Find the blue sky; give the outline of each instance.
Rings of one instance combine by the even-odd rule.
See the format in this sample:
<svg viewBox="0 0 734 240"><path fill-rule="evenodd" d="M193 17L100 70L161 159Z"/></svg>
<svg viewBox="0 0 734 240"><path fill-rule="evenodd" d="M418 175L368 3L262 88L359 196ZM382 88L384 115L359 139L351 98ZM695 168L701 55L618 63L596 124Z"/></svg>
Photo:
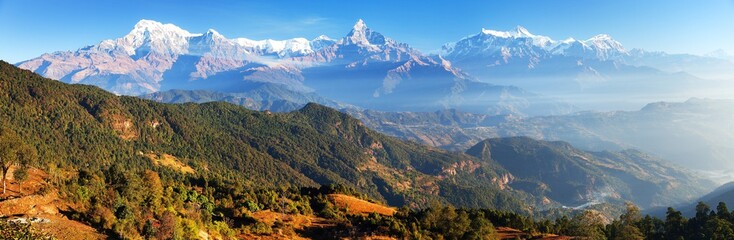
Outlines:
<svg viewBox="0 0 734 240"><path fill-rule="evenodd" d="M482 27L491 29L506 30L522 25L534 33L561 39L572 37L583 39L602 33L609 34L629 48L640 48L678 53L703 54L720 48L734 56L734 0L692 0L688 1L638 0L595 1L567 0L449 1L334 1L330 0L310 1L155 1L128 0L124 1L90 1L82 0L68 1L0 0L0 59L15 62L35 57L46 52L75 49L125 35L139 19L149 19L177 25L191 32L200 33L212 28L230 38L237 37L282 39L297 37L313 38L324 34L336 39L346 34L357 19L364 19L370 28L399 41L408 43L422 51L438 49L443 44L479 32Z"/></svg>

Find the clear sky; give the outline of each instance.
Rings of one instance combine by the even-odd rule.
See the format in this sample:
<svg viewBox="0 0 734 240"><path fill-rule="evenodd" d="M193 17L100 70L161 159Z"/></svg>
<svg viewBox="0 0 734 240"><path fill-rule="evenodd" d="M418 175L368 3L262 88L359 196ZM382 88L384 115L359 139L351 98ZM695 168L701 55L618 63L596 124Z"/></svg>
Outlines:
<svg viewBox="0 0 734 240"><path fill-rule="evenodd" d="M388 0L352 1L347 0L259 1L190 1L174 0L154 1L150 0L98 1L76 0L70 1L0 0L0 59L15 63L38 56L43 53L61 50L73 50L108 39L118 38L129 32L139 19L149 19L177 25L193 33L201 33L212 27L229 38L244 37L255 39L281 39L297 37L313 38L323 34L336 39L345 35L360 17L373 29L401 42L405 42L422 51L436 50L444 44L478 32L483 28L505 30L521 25L536 34L546 35L556 39L574 38L585 39L600 33L609 34L627 47L666 51L672 53L686 53L703 54L720 48L734 56L734 0L616 0L612 1L592 0L556 0L458 1L425 0L415 1Z"/></svg>

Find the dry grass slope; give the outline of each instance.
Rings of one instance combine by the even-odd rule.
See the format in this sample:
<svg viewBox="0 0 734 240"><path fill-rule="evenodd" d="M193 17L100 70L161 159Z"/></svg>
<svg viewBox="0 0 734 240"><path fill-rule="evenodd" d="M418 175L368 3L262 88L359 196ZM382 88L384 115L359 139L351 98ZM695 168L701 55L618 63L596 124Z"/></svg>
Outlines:
<svg viewBox="0 0 734 240"><path fill-rule="evenodd" d="M185 173L192 174L194 173L194 169L178 160L176 157L168 154L164 154L148 153L149 154L142 154L147 157L156 165L162 165L179 171Z"/></svg>
<svg viewBox="0 0 734 240"><path fill-rule="evenodd" d="M347 209L347 213L352 214L364 214L377 213L383 215L392 216L396 211L396 209L391 207L369 202L358 198L341 194L330 194L328 196L329 200L333 202L336 206L343 209Z"/></svg>
<svg viewBox="0 0 734 240"><path fill-rule="evenodd" d="M48 175L44 172L38 169L33 168L29 170L29 178L22 183L23 190L21 194L18 183L13 177L12 174L8 174L8 187L5 195L0 195L4 200L0 202L0 221L14 220L15 221L26 221L34 219L39 222L33 224L33 226L45 232L49 233L58 239L106 239L106 236L98 232L92 227L77 221L70 220L65 216L60 214L60 210L68 210L67 204L60 200L55 191L49 191L45 194L41 194L39 190L50 185L46 182Z"/></svg>

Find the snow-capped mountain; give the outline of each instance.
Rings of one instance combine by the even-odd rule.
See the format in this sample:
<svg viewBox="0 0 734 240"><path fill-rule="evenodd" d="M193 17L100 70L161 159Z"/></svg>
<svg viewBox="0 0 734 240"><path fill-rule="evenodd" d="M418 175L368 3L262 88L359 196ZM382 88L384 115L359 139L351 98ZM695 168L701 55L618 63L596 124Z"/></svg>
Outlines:
<svg viewBox="0 0 734 240"><path fill-rule="evenodd" d="M572 106L531 93L515 87L499 86L476 81L444 59L440 57L426 55L404 43L399 42L370 29L364 21L358 20L349 33L334 44L307 55L292 59L303 66L299 72L303 79L304 84L324 97L372 109L392 111L425 111L448 108L459 108L474 112L501 114L544 114L569 112L573 110Z"/></svg>
<svg viewBox="0 0 734 240"><path fill-rule="evenodd" d="M324 35L311 41L301 38L282 40L252 40L244 38L229 39L212 29L203 34L193 34L172 24L164 24L149 20L140 20L128 34L121 38L103 41L96 45L85 47L75 51L63 51L43 55L37 58L19 63L18 66L64 82L92 84L120 94L136 95L161 90L165 73L182 72L186 74L177 74L175 81L187 81L205 79L215 74L243 67L253 63L267 63L262 57L279 59L309 54L335 42ZM180 69L181 64L176 65L183 59L189 69Z"/></svg>
<svg viewBox="0 0 734 240"><path fill-rule="evenodd" d="M314 93L334 101L382 110L417 111L457 108L479 113L532 115L566 113L573 110L572 106L514 87L500 86L476 81L441 57L425 55L406 44L398 42L370 29L364 21L359 20L345 36L336 40L322 35L314 39L297 38L285 40L253 40L246 38L228 38L212 29L203 34L191 33L174 25L141 19L129 34L117 39L103 41L99 44L74 51L57 52L19 63L19 66L65 82L91 84L120 94L135 95L173 89L204 90L237 93L251 92L255 89L268 89L272 93L305 94L301 96L287 96L291 99L310 99L305 95Z"/></svg>
<svg viewBox="0 0 734 240"><path fill-rule="evenodd" d="M519 25L517 28L509 31L501 31L482 29L479 33L463 38L458 41L444 45L438 55L451 62L454 66L483 81L506 85L514 85L533 91L551 95L562 96L573 103L588 102L588 95L606 95L611 97L620 96L615 100L628 106L609 104L604 109L635 108L644 101L631 103L630 99L654 95L661 96L684 95L692 89L706 86L705 79L734 79L734 64L722 59L684 54L669 54L662 52L650 52L639 49L629 50L609 35L600 34L584 40L570 38L563 40L556 40L546 36L534 34ZM585 105L586 108L599 109L598 106Z"/></svg>
<svg viewBox="0 0 734 240"><path fill-rule="evenodd" d="M532 34L523 27L519 26L515 29L510 31L501 31L482 29L479 33L464 38L456 42L444 45L439 55L448 60L461 69L483 81L509 85L516 85L536 91L558 90L550 93L565 93L574 92L607 82L609 71L616 72L620 66L606 63L616 59L622 59L630 53L618 42L607 35L598 35L586 40L578 40L571 38L559 41L546 36Z"/></svg>
<svg viewBox="0 0 734 240"><path fill-rule="evenodd" d="M313 62L319 63L332 62L345 62L352 63L352 67L359 61L364 60L368 62L398 62L410 59L424 57L421 53L413 49L408 44L400 43L368 28L365 22L360 19L355 24L349 33L341 39L310 54L305 55L296 59L297 61L306 63Z"/></svg>
<svg viewBox="0 0 734 240"><path fill-rule="evenodd" d="M662 70L661 74L670 73L686 72L695 76L705 78L723 78L719 75L725 75L729 78L734 78L734 71L725 71L730 67L734 67L731 61L726 61L732 59L723 50L702 56L687 54L674 54L636 49L629 50L608 34L600 34L585 40L577 40L573 38L562 40L555 40L546 36L533 34L523 27L519 25L516 29L509 31L501 31L482 29L479 33L463 38L457 42L449 43L443 46L439 54L446 59L452 61L456 66L465 70L474 75L482 77L482 69L493 68L505 68L523 75L520 71L531 72L542 62L552 62L547 65L554 65L553 62L568 62L572 65L585 66L604 64L613 64L606 68L619 69L621 64L638 67ZM589 68L578 68L590 72L596 72L599 77L606 78L613 77L614 73L599 71L602 67L598 67L593 70ZM478 69L469 65L482 65Z"/></svg>
<svg viewBox="0 0 734 240"><path fill-rule="evenodd" d="M335 101L383 110L434 110L438 108L457 108L480 113L530 113L537 103L524 89L553 96L561 96L573 102L575 97L585 102L588 94L620 96L617 100L636 106L627 99L633 94L667 94L688 90L701 84L701 78L716 79L734 79L734 63L721 58L645 51L638 49L629 50L609 35L601 34L581 41L571 38L560 40L533 33L521 26L509 31L483 29L478 33L445 45L438 55L428 55L370 29L364 21L358 20L344 37L332 39L323 35L313 39L297 38L282 40L254 40L242 37L228 38L212 29L202 33L192 33L174 25L141 19L127 35L73 51L53 52L18 64L18 66L64 82L96 85L119 94L134 95L176 89L223 91L234 93L248 92L263 84L276 84L267 89L285 88L285 92L312 92ZM545 113L568 112L567 107L550 107ZM617 105L606 105L602 109L619 109ZM585 105L589 109L599 109L597 105ZM504 87L511 85L521 88Z"/></svg>
<svg viewBox="0 0 734 240"><path fill-rule="evenodd" d="M604 60L618 58L629 55L627 50L617 41L610 36L605 34L601 34L586 40L578 40L571 38L559 41L546 36L532 34L525 27L519 26L515 29L510 31L499 31L486 29L482 29L478 34L466 37L456 42L444 45L440 54L448 59L454 59L465 58L479 55L484 56L497 55L505 62L509 62L511 58L521 58L530 57L531 61L536 61L540 58L546 58L555 55L571 56ZM532 65L527 66L532 68Z"/></svg>

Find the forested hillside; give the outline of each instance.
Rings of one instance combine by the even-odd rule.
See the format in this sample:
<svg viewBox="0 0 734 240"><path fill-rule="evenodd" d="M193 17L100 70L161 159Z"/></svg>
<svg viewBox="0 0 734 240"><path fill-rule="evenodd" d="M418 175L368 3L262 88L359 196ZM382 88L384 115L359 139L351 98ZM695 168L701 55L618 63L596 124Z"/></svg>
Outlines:
<svg viewBox="0 0 734 240"><path fill-rule="evenodd" d="M0 125L11 134L15 134L38 153L31 165L47 170L59 181L62 194L79 205L78 210L107 229L117 226L123 215L117 216L118 221L109 222L93 218L94 214L126 212L140 214L150 207L149 190L153 179L159 178L166 196L198 189L202 197L194 201L214 209L231 204L221 198L232 199L248 192L277 188L314 187L331 184L339 184L394 206L426 207L429 200L471 207L488 207L529 213L531 196L520 192L500 189L499 178L505 171L498 167L470 156L402 141L369 130L358 121L338 111L316 104L309 104L300 110L283 114L254 111L227 103L187 104L163 104L132 97L119 97L93 86L69 85L45 78L3 62L0 66ZM146 222L130 220L130 224L142 224Z"/></svg>

